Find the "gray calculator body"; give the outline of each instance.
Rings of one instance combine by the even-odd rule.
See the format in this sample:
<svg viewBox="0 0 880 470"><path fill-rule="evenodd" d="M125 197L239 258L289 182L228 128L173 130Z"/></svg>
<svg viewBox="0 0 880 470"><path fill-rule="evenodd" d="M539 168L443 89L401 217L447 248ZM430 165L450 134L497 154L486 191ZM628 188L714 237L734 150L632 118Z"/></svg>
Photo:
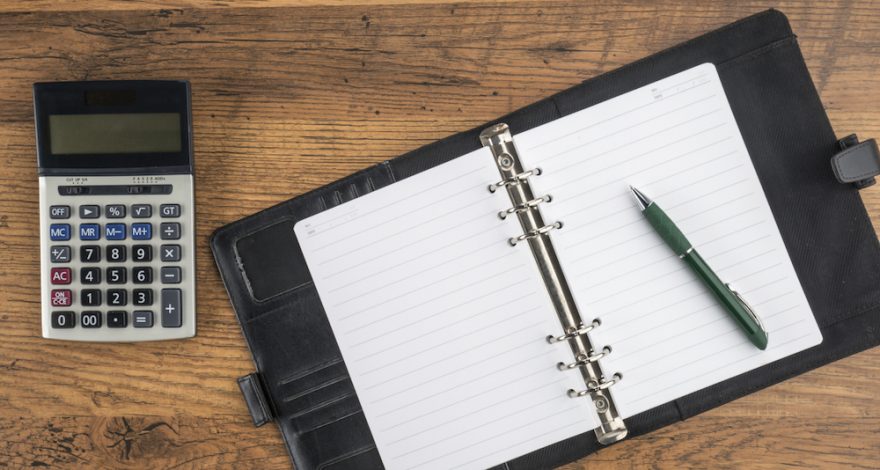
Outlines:
<svg viewBox="0 0 880 470"><path fill-rule="evenodd" d="M41 287L42 336L46 338L81 341L128 342L176 339L195 336L196 326L194 180L193 174L189 83L180 81L104 81L43 83L34 84L40 195Z"/></svg>

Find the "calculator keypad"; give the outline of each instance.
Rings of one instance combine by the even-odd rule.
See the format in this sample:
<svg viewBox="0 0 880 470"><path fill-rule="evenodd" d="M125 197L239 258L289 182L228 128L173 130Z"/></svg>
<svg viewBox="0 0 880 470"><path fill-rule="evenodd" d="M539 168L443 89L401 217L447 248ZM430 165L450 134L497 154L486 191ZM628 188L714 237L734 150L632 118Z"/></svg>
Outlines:
<svg viewBox="0 0 880 470"><path fill-rule="evenodd" d="M44 272L44 336L51 337L105 341L132 341L187 337L193 335L195 322L192 250L192 223L191 204L169 203L168 197L142 196L119 197L120 202L100 203L86 196L56 196L64 191L50 188L48 193L54 193L50 203L44 206ZM139 198L148 202L131 202ZM172 174L168 179L183 177Z"/></svg>

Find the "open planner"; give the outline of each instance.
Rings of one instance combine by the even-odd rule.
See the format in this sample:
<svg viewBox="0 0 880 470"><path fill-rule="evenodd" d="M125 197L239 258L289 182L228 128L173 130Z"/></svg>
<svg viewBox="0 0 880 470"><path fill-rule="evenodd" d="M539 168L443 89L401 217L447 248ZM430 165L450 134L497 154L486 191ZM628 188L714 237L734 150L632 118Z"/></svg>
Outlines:
<svg viewBox="0 0 880 470"><path fill-rule="evenodd" d="M502 125L485 133L483 148L298 222L294 228L385 468L486 468L595 428L600 441L614 442L626 435L623 419L820 343L821 335L790 260L713 64L703 64L512 137ZM633 203L628 184L646 188L659 199L713 266L751 302L769 330L769 347L763 352L753 346L707 289L651 229ZM553 279L566 283L575 304L574 318L555 306L563 295L553 289ZM510 200L515 185L529 186L528 200Z"/></svg>
<svg viewBox="0 0 880 470"><path fill-rule="evenodd" d="M528 470L558 466L652 431L662 437L664 427L880 343L880 245L857 191L880 172L880 154L873 141L834 135L786 17L770 9L594 78L501 117L377 164L219 228L211 240L212 251L256 369L237 381L255 425L276 422L296 470L459 469ZM759 351L691 270L657 235L632 198L631 184L652 196L722 279L743 296L768 330L768 349ZM755 426L775 426L757 416Z"/></svg>

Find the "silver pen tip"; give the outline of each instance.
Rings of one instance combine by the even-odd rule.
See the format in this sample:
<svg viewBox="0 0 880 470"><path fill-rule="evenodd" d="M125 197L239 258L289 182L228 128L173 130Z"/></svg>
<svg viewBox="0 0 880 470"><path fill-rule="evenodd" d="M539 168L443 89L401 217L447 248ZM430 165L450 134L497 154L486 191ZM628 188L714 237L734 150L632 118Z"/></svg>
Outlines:
<svg viewBox="0 0 880 470"><path fill-rule="evenodd" d="M649 205L653 203L653 201L639 190L632 186L628 186L632 192L637 203L643 212Z"/></svg>

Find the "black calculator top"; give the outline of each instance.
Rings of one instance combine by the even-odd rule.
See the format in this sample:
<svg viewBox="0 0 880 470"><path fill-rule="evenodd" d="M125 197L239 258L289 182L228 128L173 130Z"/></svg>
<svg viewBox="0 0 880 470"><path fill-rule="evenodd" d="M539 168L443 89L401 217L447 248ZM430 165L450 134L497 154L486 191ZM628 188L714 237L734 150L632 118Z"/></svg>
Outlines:
<svg viewBox="0 0 880 470"><path fill-rule="evenodd" d="M39 172L41 176L193 174L190 87L188 81L134 80L111 81L46 82L34 84L35 121Z"/></svg>

